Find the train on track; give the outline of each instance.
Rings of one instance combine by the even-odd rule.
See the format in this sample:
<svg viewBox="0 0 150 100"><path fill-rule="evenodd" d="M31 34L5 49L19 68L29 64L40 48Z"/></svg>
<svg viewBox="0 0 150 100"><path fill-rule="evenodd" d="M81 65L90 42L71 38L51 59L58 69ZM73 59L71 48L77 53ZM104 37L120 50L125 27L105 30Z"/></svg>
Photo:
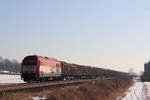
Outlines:
<svg viewBox="0 0 150 100"><path fill-rule="evenodd" d="M21 67L21 77L25 82L36 81L42 81L59 80L64 80L81 79L88 79L101 78L108 77L123 76L127 76L128 74L124 72L122 72L111 70L94 67L82 65L72 64L57 60L53 58L44 57L35 55L31 55L26 57L25 57L22 62Z"/></svg>

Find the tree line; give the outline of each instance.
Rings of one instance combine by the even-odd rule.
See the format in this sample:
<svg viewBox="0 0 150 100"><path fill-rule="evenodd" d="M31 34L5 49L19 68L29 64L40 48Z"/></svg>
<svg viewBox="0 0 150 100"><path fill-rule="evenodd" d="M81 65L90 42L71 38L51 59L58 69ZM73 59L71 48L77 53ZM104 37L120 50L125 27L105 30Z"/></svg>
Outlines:
<svg viewBox="0 0 150 100"><path fill-rule="evenodd" d="M19 74L21 69L21 62L20 64L17 60L13 59L12 60L5 58L4 60L4 58L0 56L0 73L4 73L15 74Z"/></svg>

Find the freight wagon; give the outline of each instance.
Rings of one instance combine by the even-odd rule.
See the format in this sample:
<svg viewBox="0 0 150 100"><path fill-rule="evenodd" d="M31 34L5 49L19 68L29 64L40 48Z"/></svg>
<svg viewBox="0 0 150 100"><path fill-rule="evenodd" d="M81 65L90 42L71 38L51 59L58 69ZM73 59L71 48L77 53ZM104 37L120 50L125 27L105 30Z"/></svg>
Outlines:
<svg viewBox="0 0 150 100"><path fill-rule="evenodd" d="M21 67L21 78L25 81L27 82L32 81L41 81L58 80L65 80L78 79L82 79L102 77L118 76L121 75L127 75L127 73L124 73L116 71L99 68L88 66L74 64L70 64L65 62L56 60L56 59L45 57L34 55L30 55L32 56L28 56L23 59Z"/></svg>

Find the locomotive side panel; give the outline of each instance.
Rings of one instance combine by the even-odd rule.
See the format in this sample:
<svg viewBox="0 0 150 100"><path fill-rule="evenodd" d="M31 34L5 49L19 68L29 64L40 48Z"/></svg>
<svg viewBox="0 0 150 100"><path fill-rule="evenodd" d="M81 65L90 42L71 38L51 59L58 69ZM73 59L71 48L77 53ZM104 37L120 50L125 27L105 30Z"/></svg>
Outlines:
<svg viewBox="0 0 150 100"><path fill-rule="evenodd" d="M38 60L39 58L39 76L42 77L61 77L61 66L59 62L48 59L43 58L39 57Z"/></svg>

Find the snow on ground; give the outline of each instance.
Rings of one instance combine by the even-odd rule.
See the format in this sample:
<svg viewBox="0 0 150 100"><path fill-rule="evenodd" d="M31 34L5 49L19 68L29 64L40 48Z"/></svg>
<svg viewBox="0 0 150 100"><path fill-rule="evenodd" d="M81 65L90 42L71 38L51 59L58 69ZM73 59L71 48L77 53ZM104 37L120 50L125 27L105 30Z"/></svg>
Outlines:
<svg viewBox="0 0 150 100"><path fill-rule="evenodd" d="M140 79L135 79L135 81L134 79L135 83L126 93L126 96L121 100L150 100L150 82L142 82L138 80Z"/></svg>
<svg viewBox="0 0 150 100"><path fill-rule="evenodd" d="M10 75L0 74L0 84L9 83L24 83L23 80L22 81L20 75Z"/></svg>

